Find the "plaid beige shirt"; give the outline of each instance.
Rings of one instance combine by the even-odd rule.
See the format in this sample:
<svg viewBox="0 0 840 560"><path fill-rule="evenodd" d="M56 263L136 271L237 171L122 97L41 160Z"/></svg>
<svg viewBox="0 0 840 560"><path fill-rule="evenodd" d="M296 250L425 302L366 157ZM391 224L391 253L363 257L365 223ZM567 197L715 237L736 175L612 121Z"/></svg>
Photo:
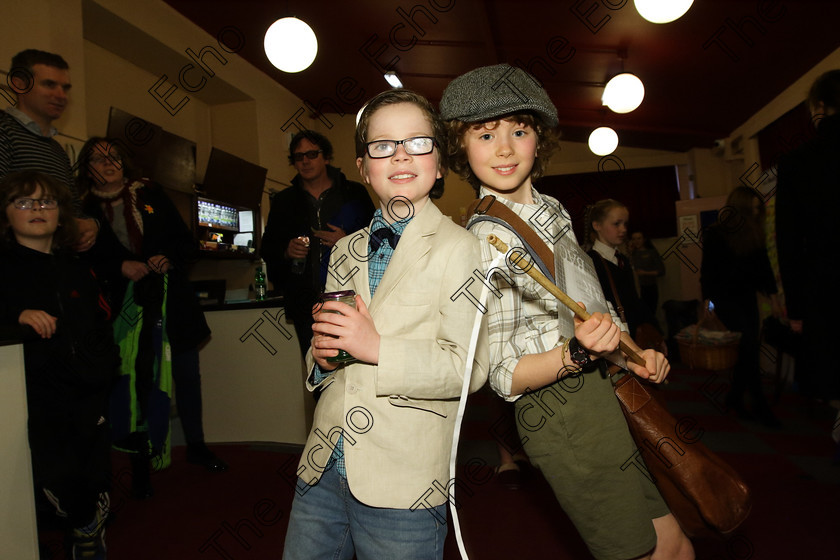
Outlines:
<svg viewBox="0 0 840 560"><path fill-rule="evenodd" d="M489 381L493 389L508 401L514 401L522 395L510 396L514 369L523 355L542 353L561 345L574 334L573 314L545 289L529 276L521 272L517 274L506 267L492 276L492 284L501 292L501 297L496 297L491 293L487 306L487 323L489 331L490 357ZM606 304L599 281L589 258L577 244L569 214L556 199L539 193L532 188L533 204L519 204L500 197L496 199L510 208L524 220L555 253L555 242L576 259L583 257L577 266L564 266L558 286L578 301L586 302L586 298L578 297L572 290L587 292L598 300L601 305L609 309L614 321L620 321L612 308ZM474 216L468 227L482 241L491 233L506 243L509 248L524 246L513 231L502 225L488 221L475 222ZM486 274L498 252L486 241L481 246L483 273ZM493 193L483 188L478 196L482 197ZM546 263L554 275L555 263Z"/></svg>

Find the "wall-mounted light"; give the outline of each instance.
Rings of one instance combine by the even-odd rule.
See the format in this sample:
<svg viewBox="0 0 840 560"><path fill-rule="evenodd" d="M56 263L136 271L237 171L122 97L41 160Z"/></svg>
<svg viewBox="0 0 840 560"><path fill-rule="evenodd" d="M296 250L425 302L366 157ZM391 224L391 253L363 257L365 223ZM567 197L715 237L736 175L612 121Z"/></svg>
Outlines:
<svg viewBox="0 0 840 560"><path fill-rule="evenodd" d="M611 154L618 147L618 135L612 128L604 126L596 129L589 135L588 143L590 150L595 154L599 156L603 156Z"/></svg>
<svg viewBox="0 0 840 560"><path fill-rule="evenodd" d="M635 6L640 15L645 19L653 23L661 24L671 22L681 17L688 11L694 0L634 0Z"/></svg>
<svg viewBox="0 0 840 560"><path fill-rule="evenodd" d="M390 84L392 88L402 88L403 86L402 82L394 71L388 71L384 75L385 80Z"/></svg>
<svg viewBox="0 0 840 560"><path fill-rule="evenodd" d="M645 92L643 83L638 77L628 72L624 72L617 75L610 80L605 87L602 96L602 103L608 107L614 112L619 113L627 113L636 109L641 103L644 97Z"/></svg>
<svg viewBox="0 0 840 560"><path fill-rule="evenodd" d="M264 41L264 49L269 60L273 65L282 71L289 73L299 72L309 67L316 57L318 48L317 39L314 32L308 24L294 17L287 17L275 21L267 30Z"/></svg>

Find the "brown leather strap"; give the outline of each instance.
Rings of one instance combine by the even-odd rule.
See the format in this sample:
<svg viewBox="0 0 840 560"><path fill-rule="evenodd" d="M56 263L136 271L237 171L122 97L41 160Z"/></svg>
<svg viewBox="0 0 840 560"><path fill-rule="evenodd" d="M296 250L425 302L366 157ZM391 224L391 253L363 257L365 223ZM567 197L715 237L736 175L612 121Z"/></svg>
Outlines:
<svg viewBox="0 0 840 560"><path fill-rule="evenodd" d="M496 196L488 195L480 199L476 199L469 207L467 211L468 218L474 214L491 216L504 221L535 251L544 264L550 268L551 280L555 281L553 268L554 254L548 246L527 223L505 204L496 202Z"/></svg>

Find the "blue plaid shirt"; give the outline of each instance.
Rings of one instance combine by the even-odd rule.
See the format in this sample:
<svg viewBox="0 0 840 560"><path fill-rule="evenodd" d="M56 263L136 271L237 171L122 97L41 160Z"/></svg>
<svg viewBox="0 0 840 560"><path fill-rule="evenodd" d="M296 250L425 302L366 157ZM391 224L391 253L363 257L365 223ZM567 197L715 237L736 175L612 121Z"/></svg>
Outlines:
<svg viewBox="0 0 840 560"><path fill-rule="evenodd" d="M368 261L369 283L370 293L372 298L389 264L395 250L388 239L384 239L377 249L371 253ZM377 209L369 227L371 234L382 228L390 229L395 234L401 237L411 218L389 224L383 219L381 209ZM333 453L328 462L325 471L335 464L340 475L346 479L345 459L343 452L343 436L340 436ZM322 372L317 364L314 367L313 378L317 386L332 372Z"/></svg>

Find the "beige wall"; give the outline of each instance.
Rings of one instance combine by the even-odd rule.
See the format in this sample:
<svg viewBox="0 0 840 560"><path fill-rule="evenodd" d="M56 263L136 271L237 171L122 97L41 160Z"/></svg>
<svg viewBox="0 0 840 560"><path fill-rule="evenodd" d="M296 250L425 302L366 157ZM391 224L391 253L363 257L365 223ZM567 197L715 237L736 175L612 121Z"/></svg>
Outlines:
<svg viewBox="0 0 840 560"><path fill-rule="evenodd" d="M34 559L38 557L38 551L34 495L27 427L27 408L25 382L23 346L19 344L5 345L0 344L0 378L2 382L0 393L0 453L2 457L0 464L0 538L3 544L3 558Z"/></svg>
<svg viewBox="0 0 840 560"><path fill-rule="evenodd" d="M167 131L195 142L201 146L204 165L197 163L197 171L203 174L209 152L207 146L210 140L211 113L210 107L199 99L192 99L174 117L165 112L157 101L146 91L159 77L117 56L96 44L86 40L84 44L85 64L85 81L87 88L87 136L104 135L107 129L110 107L115 107L162 127ZM78 101L75 89L78 80L74 74L74 88L71 107Z"/></svg>

